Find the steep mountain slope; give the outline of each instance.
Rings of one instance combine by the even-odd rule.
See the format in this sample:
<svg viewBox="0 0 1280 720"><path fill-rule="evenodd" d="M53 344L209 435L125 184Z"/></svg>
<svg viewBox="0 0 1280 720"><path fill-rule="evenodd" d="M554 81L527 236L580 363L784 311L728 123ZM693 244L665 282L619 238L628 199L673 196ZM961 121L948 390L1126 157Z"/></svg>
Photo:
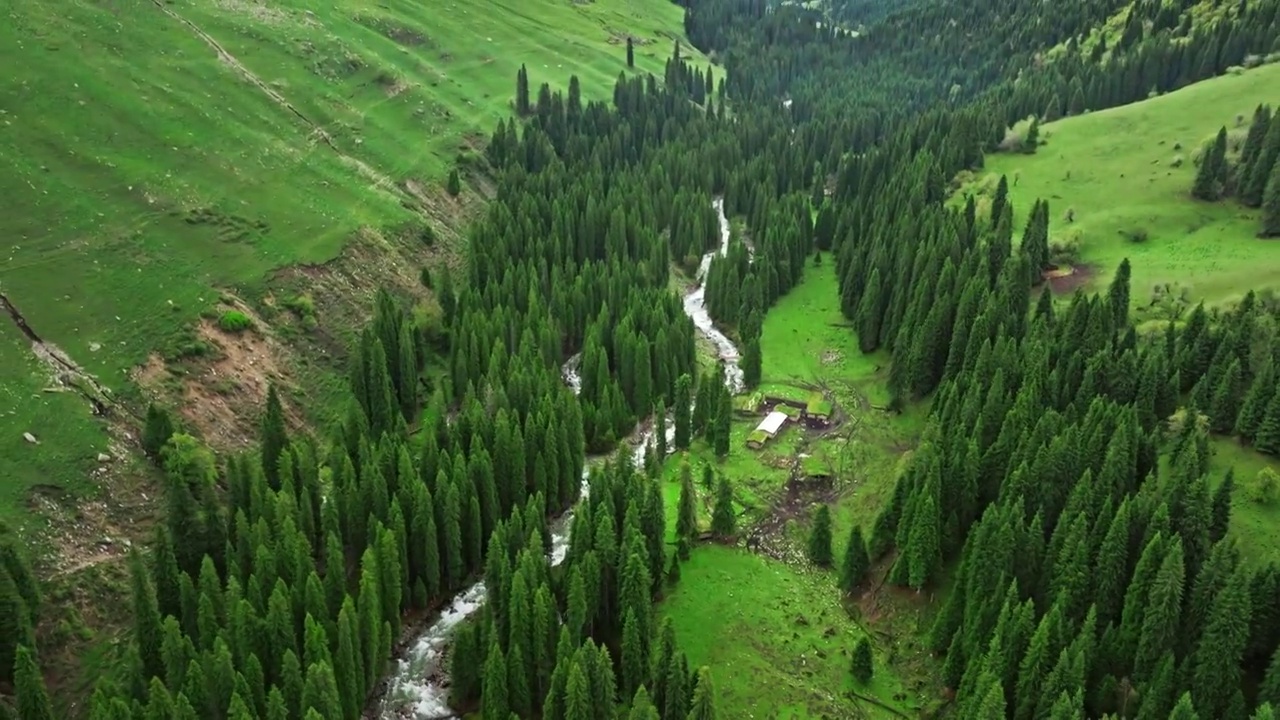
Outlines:
<svg viewBox="0 0 1280 720"><path fill-rule="evenodd" d="M511 113L516 71L526 63L534 93L543 81L562 89L576 73L587 98L605 98L626 65L626 37L634 36L636 70L660 73L680 29L681 8L663 0L604 0L592 3L492 0L465 3L365 2L312 3L229 0L192 4L153 2L103 3L75 0L64 3L22 3L9 10L0 29L0 63L10 70L0 82L0 152L9 166L0 183L9 210L0 220L0 290L38 338L58 347L108 388L131 396L129 376L154 350L169 358L227 354L232 337L215 337L218 316L229 310L269 309L270 290L325 292L313 276L274 272L285 265L327 263L355 242L360 248L358 273L341 284L363 298L379 279L416 283L417 267L433 252L457 253L456 232L467 216L469 190L458 200L445 194L441 180L457 166L467 186L484 189L480 140ZM110 443L79 402L41 392L58 368L30 361L29 342L6 318L0 334L0 387L13 400L0 419L0 477L7 478L0 506L11 507L34 481L74 486ZM307 320L321 336L348 330L327 297L315 297L320 316ZM41 444L25 443L23 432L31 432Z"/></svg>

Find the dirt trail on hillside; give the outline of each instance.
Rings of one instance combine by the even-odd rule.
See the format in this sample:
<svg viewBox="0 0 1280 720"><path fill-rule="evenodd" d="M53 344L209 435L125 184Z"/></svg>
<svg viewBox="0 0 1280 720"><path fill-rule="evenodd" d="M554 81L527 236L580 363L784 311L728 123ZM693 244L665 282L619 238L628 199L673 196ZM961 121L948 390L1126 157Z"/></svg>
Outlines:
<svg viewBox="0 0 1280 720"><path fill-rule="evenodd" d="M350 165L380 188L394 195L404 201L409 201L411 197L389 177L381 173L363 161L344 152L335 144L330 134L321 126L309 118L280 93L264 81L223 47L217 40L193 22L188 20L166 6L163 0L152 0L153 4L161 11L189 29L214 50L220 60L238 72L243 78L266 94L273 102L294 115L310 128L313 134L332 150L346 163Z"/></svg>

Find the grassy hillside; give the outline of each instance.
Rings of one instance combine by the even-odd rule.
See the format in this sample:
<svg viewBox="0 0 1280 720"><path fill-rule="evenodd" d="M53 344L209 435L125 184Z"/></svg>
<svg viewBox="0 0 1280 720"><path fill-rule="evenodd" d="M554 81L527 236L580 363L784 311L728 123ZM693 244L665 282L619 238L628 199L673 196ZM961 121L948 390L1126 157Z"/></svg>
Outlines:
<svg viewBox="0 0 1280 720"><path fill-rule="evenodd" d="M1019 237L1028 212L1037 197L1049 200L1051 242L1079 242L1079 257L1092 289L1105 288L1119 261L1128 256L1133 266L1132 297L1135 308L1149 304L1156 284L1171 283L1189 290L1190 299L1217 303L1237 298L1248 289L1280 288L1280 242L1257 239L1260 214L1233 201L1206 203L1191 199L1190 192L1196 171L1193 159L1200 146L1223 126L1235 128L1238 114L1248 120L1257 104L1280 100L1280 65L1267 65L1236 75L1228 75L1139 103L1061 120L1042 127L1043 144L1034 155L990 155L983 176L961 190L989 193L1000 174L1008 175L1015 212L1015 237ZM1125 235L1144 229L1149 237L1144 243L1132 243ZM1067 209L1075 211L1072 223L1065 220ZM1233 131L1242 141L1244 128Z"/></svg>
<svg viewBox="0 0 1280 720"><path fill-rule="evenodd" d="M192 347L192 326L212 312L224 288L252 301L266 297L268 278L281 266L330 262L359 234L375 255L402 239L400 265L421 264L424 225L447 242L464 220L464 204L440 191L438 181L457 164L466 172L497 120L510 114L517 68L526 63L534 90L545 80L561 88L577 73L587 98L607 98L625 64L625 36L636 37L636 69L659 73L681 27L681 8L665 0L600 0L596 2L483 0L463 3L247 1L106 3L72 0L60 3L19 3L0 25L0 153L7 165L0 187L9 211L0 216L0 288L34 330L116 391L127 391L129 373L157 349L172 356ZM0 335L0 392L14 399L0 414L0 514L7 513L36 481L77 488L107 442L106 430L88 418L84 401L39 393L51 380L12 327L5 327ZM376 256L363 269L347 283L365 291L380 279ZM39 446L23 442L23 431L39 437Z"/></svg>

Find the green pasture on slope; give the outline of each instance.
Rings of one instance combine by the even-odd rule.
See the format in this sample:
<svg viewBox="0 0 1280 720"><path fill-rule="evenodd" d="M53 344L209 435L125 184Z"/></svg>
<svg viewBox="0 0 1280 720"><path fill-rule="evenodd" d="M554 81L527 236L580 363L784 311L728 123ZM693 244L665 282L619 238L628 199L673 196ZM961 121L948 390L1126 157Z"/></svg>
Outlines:
<svg viewBox="0 0 1280 720"><path fill-rule="evenodd" d="M0 154L9 170L0 179L7 210L0 218L0 290L20 309L33 329L115 390L127 390L127 373L153 350L170 350L225 286L255 297L277 267L332 260L360 229L397 230L414 221L403 187L410 180L447 215L451 201L434 187L457 162L473 159L500 118L510 116L517 68L526 63L535 95L542 81L564 89L573 73L580 77L584 99L608 100L618 74L626 70L624 34L636 36L636 71L659 73L682 31L681 8L665 0L601 0L585 4L547 0L420 3L403 1L322 3L219 0L203 3L66 1L17 3L6 12L0 33ZM93 457L87 437L101 434L75 398L40 395L37 405L25 401L42 381L33 380L23 348L10 346L7 326L0 355L0 393L13 407L0 409L0 450L4 450L4 496L17 498L34 482L74 485L85 482L83 468L68 459ZM34 462L20 435L52 417ZM703 66L707 60L687 47L683 52Z"/></svg>
<svg viewBox="0 0 1280 720"><path fill-rule="evenodd" d="M869 685L857 684L850 672L850 653L857 640L866 634L843 608L832 574L797 570L755 554L715 544L698 545L681 569L681 578L658 608L661 616L672 620L680 648L687 653L691 667L711 666L721 714L727 717L797 720L843 717L890 718L896 715L866 701L851 699L845 694L854 689L910 715L918 706L911 697L906 704L892 699L905 688L886 665L882 646L874 641L875 673Z"/></svg>
<svg viewBox="0 0 1280 720"><path fill-rule="evenodd" d="M1135 308L1149 304L1155 285L1170 283L1189 289L1192 299L1216 304L1237 299L1251 289L1280 288L1280 241L1257 239L1261 214L1232 200L1210 203L1194 200L1190 194L1196 171L1194 160L1202 144L1224 126L1242 139L1246 128L1237 126L1237 115L1247 124L1257 104L1280 104L1280 65L1267 65L1238 74L1223 76L1137 103L1061 120L1041 127L1042 144L1033 155L996 154L988 156L983 179L962 189L959 198L965 191L994 190L996 177L1007 175L1014 209L1015 243L1020 239L1027 215L1037 197L1049 201L1051 241L1077 236L1081 244L1080 259L1094 276L1088 289L1105 289L1121 260L1129 257L1132 267L1131 298ZM1145 229L1150 239L1138 245L1128 240L1124 234ZM1074 210L1074 222L1065 222L1067 209Z"/></svg>

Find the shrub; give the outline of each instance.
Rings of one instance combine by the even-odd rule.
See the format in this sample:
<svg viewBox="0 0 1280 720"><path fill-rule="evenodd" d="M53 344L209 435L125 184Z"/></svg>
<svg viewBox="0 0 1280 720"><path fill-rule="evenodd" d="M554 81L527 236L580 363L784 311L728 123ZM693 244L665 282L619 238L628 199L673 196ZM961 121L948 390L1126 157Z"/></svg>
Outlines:
<svg viewBox="0 0 1280 720"><path fill-rule="evenodd" d="M1182 166L1184 162L1183 156L1179 154L1174 156L1169 164L1174 168L1178 168Z"/></svg>
<svg viewBox="0 0 1280 720"><path fill-rule="evenodd" d="M1135 227L1121 232L1129 242L1136 244L1141 244L1146 242L1149 238L1149 231L1144 227Z"/></svg>
<svg viewBox="0 0 1280 720"><path fill-rule="evenodd" d="M1083 243L1082 234L1078 227L1073 227L1051 239L1049 244L1050 258L1052 263L1060 265L1069 264L1074 265L1079 259L1081 248Z"/></svg>
<svg viewBox="0 0 1280 720"><path fill-rule="evenodd" d="M223 331L233 333L239 333L252 327L252 322L249 317L242 312L235 310L229 310L222 313L218 321L218 325Z"/></svg>
<svg viewBox="0 0 1280 720"><path fill-rule="evenodd" d="M313 298L308 293L301 293L283 302L284 307L301 319L314 316L316 311Z"/></svg>
<svg viewBox="0 0 1280 720"><path fill-rule="evenodd" d="M1273 505L1280 491L1280 474L1270 467L1266 467L1259 472L1253 485L1251 495L1254 502L1266 506Z"/></svg>

